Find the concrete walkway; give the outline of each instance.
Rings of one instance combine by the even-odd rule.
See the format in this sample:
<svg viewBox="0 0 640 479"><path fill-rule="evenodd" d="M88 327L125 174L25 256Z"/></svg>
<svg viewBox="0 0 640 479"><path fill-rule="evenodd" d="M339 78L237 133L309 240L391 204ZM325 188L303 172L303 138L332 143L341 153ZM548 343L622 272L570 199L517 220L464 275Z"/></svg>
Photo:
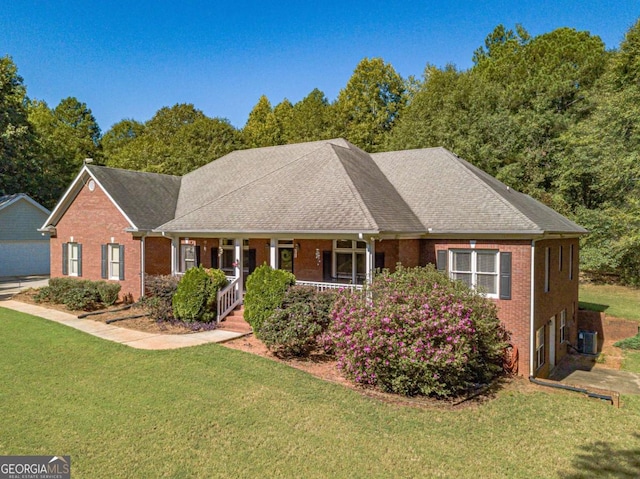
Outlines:
<svg viewBox="0 0 640 479"><path fill-rule="evenodd" d="M155 350L174 349L212 343L219 343L247 335L246 333L218 330L195 333L175 335L143 332L119 327L88 319L79 319L74 315L60 311L46 308L41 306L25 303L9 299L0 301L0 307L6 308L44 318L79 330L97 337L139 349Z"/></svg>

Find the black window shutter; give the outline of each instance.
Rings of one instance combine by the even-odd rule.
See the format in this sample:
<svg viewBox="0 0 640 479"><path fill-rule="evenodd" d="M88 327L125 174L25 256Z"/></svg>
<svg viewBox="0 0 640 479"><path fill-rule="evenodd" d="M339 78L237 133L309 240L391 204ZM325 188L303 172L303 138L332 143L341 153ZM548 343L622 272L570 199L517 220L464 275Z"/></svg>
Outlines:
<svg viewBox="0 0 640 479"><path fill-rule="evenodd" d="M218 249L216 246L215 248L211 248L211 268L215 269L219 269L219 264Z"/></svg>
<svg viewBox="0 0 640 479"><path fill-rule="evenodd" d="M200 247L201 246L197 245L195 247L195 265L196 267L200 266Z"/></svg>
<svg viewBox="0 0 640 479"><path fill-rule="evenodd" d="M500 255L500 299L511 300L511 281L512 259L512 254L509 252L501 252Z"/></svg>
<svg viewBox="0 0 640 479"><path fill-rule="evenodd" d="M248 267L249 269L248 274L251 274L256 268L256 249L249 249L248 252Z"/></svg>
<svg viewBox="0 0 640 479"><path fill-rule="evenodd" d="M323 251L322 256L323 280L326 282L332 282L332 251Z"/></svg>
<svg viewBox="0 0 640 479"><path fill-rule="evenodd" d="M104 279L108 278L108 245L104 244L102 245L101 246L101 278Z"/></svg>
<svg viewBox="0 0 640 479"><path fill-rule="evenodd" d="M78 276L81 277L82 275L82 244L79 244L77 245L78 249Z"/></svg>
<svg viewBox="0 0 640 479"><path fill-rule="evenodd" d="M125 277L125 258L124 254L125 246L123 245L119 245L120 268L120 272L119 279L124 281Z"/></svg>
<svg viewBox="0 0 640 479"><path fill-rule="evenodd" d="M437 253L437 270L442 272L446 272L447 270L447 250L438 250Z"/></svg>
<svg viewBox="0 0 640 479"><path fill-rule="evenodd" d="M62 247L62 274L64 275L68 275L68 244L63 242Z"/></svg>
<svg viewBox="0 0 640 479"><path fill-rule="evenodd" d="M384 269L385 265L385 256L384 252L376 252L375 255L375 268L376 270L380 270Z"/></svg>

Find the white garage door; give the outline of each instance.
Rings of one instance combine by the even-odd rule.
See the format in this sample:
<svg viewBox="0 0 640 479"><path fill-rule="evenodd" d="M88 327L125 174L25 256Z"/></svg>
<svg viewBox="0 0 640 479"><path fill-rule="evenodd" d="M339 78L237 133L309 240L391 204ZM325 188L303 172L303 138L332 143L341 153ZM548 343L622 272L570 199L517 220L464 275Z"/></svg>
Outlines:
<svg viewBox="0 0 640 479"><path fill-rule="evenodd" d="M46 275L50 273L49 241L0 241L0 277L9 276Z"/></svg>

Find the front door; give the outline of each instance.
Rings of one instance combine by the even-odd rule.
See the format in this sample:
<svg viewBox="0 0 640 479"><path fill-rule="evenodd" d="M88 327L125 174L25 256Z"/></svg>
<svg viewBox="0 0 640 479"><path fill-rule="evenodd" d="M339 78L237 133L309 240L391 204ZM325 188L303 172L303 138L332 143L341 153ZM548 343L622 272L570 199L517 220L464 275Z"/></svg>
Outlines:
<svg viewBox="0 0 640 479"><path fill-rule="evenodd" d="M284 270L293 273L294 248L279 248L278 255L278 269Z"/></svg>

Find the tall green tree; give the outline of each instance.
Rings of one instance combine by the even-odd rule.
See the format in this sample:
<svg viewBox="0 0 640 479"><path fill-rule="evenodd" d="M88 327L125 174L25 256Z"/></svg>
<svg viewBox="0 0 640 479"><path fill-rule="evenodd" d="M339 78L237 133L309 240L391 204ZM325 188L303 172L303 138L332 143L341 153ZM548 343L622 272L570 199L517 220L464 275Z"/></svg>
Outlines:
<svg viewBox="0 0 640 479"><path fill-rule="evenodd" d="M123 120L115 125L101 138L106 164L113 167L176 175L183 175L228 153L242 146L239 132L226 120L215 118L209 118L191 104L178 104L171 107L163 107L150 120L143 124L132 120Z"/></svg>
<svg viewBox="0 0 640 479"><path fill-rule="evenodd" d="M51 204L59 198L78 171L86 158L91 158L99 164L102 160L102 153L99 145L100 137L100 129L91 111L85 103L79 101L75 98L69 97L61 101L54 109L50 109L45 102L33 101L29 107L29 120L36 132L39 158L44 178L41 183L45 187L48 195L47 203Z"/></svg>
<svg viewBox="0 0 640 479"><path fill-rule="evenodd" d="M10 56L0 57L0 195L24 192L29 194L38 201L43 201L38 184L42 176L37 160L37 156L34 147L35 134L31 125L28 121L27 105L28 101L26 89L15 65Z"/></svg>
<svg viewBox="0 0 640 479"><path fill-rule="evenodd" d="M291 123L287 130L287 139L289 143L293 143L315 141L331 138L331 128L330 107L329 102L323 92L316 88L310 92L307 96L295 104L293 107Z"/></svg>
<svg viewBox="0 0 640 479"><path fill-rule="evenodd" d="M266 96L262 95L259 100L250 113L247 122L242 131L243 140L246 147L251 148L255 148L283 144L281 128L270 102Z"/></svg>
<svg viewBox="0 0 640 479"><path fill-rule="evenodd" d="M380 58L364 58L357 66L347 84L345 88L340 91L337 100L333 106L334 114L333 118L334 136L341 136L367 151L372 152L381 151L386 141L386 137L395 125L401 113L406 102L405 94L405 82L392 66Z"/></svg>

